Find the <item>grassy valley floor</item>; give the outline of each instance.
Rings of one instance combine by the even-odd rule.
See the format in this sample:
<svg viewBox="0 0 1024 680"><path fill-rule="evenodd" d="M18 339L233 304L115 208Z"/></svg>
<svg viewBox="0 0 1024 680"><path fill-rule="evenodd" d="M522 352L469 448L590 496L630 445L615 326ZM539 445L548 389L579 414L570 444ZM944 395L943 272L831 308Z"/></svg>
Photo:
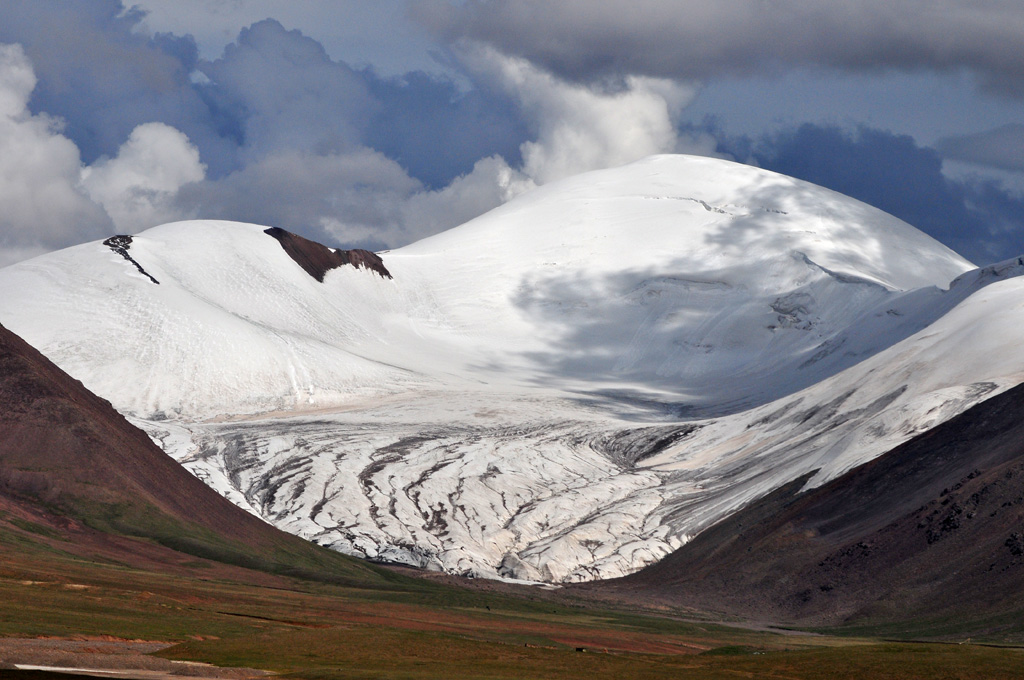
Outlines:
<svg viewBox="0 0 1024 680"><path fill-rule="evenodd" d="M225 677L219 670L185 664L168 665L166 660L200 662L220 667L258 669L297 678L681 678L1024 678L1024 649L969 644L891 642L834 635L791 635L621 611L530 588L501 588L507 593L463 588L397 575L358 585L341 586L238 568L226 572L220 565L197 558L188 567L191 573L168 574L77 556L13 530L0 531L4 550L0 563L0 663L0 677L33 678L56 677L40 671L11 670L12 663L65 667L125 667L127 660L110 651L118 641L162 642L131 657L139 670L161 670L184 676ZM32 652L23 638L45 639L51 653ZM79 646L53 653L53 638L77 640ZM227 672L231 678L255 676L255 671Z"/></svg>

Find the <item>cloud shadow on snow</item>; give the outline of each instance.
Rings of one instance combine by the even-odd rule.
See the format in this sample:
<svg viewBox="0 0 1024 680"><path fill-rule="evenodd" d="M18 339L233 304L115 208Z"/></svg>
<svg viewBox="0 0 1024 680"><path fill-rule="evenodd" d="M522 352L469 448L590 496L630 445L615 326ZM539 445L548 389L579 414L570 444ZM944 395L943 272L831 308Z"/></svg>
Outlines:
<svg viewBox="0 0 1024 680"><path fill-rule="evenodd" d="M890 291L872 281L830 270L794 244L792 233L776 227L812 196L822 215L836 222L827 250L855 271L865 271L875 264L884 271L930 270L932 259L919 253L917 262L906 262L907 253L893 251L861 225L874 210L837 195L835 201L821 203L820 192L772 179L755 188L745 206L720 207L745 215L708 229L701 244L684 246L692 255L679 254L662 266L621 270L613 275L547 274L522 280L513 304L550 335L547 350L521 353L535 367L532 379L537 385L569 385L583 401L609 408L622 417L649 419L712 417L745 410L793 393L852 366L929 325L961 300L963 292L950 294L931 286L910 292ZM720 253L729 267L716 267L706 254Z"/></svg>

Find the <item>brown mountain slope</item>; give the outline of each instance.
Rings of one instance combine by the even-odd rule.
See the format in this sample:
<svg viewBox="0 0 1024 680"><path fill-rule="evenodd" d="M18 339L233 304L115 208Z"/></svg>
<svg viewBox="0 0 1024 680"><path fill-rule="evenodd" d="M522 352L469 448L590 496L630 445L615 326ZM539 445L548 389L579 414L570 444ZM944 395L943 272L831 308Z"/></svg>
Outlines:
<svg viewBox="0 0 1024 680"><path fill-rule="evenodd" d="M744 616L809 624L906 622L922 631L942 634L942 629L1016 633L1024 631L1024 467L1024 386L1019 386L985 402L822 487L801 493L802 480L785 487L706 531L660 563L624 579L603 585L619 595L663 601Z"/></svg>
<svg viewBox="0 0 1024 680"><path fill-rule="evenodd" d="M92 394L13 333L0 326L0 530L48 541L64 552L165 568L201 557L217 562L275 573L303 575L333 580L373 583L389 578L371 566L318 547L276 529L225 500L167 456L140 430L131 425L105 401Z"/></svg>

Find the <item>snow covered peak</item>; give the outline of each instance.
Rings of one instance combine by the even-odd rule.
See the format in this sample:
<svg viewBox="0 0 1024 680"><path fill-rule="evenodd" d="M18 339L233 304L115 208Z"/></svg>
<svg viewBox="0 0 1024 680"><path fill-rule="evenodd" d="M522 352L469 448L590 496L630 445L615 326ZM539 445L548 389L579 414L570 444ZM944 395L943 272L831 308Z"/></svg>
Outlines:
<svg viewBox="0 0 1024 680"><path fill-rule="evenodd" d="M926 287L942 287L973 266L951 250L907 224L870 206L808 183L752 167L709 157L656 156L619 168L591 172L543 186L461 226L387 254L390 267L407 279L425 278L448 323L490 350L477 363L528 376L537 384L558 385L586 393L644 392L684 413L712 413L749 406L804 387L862 359L885 345L879 338L844 336L852 320L877 312L895 293Z"/></svg>
<svg viewBox="0 0 1024 680"><path fill-rule="evenodd" d="M373 331L374 316L338 295L337 287L324 286L302 268L263 227L230 222L192 221L163 225L135 235L129 244L131 261L101 242L84 244L0 270L3 289L19 292L3 302L1 316L23 331L56 362L126 413L201 416L331 405L359 391L374 392L378 383L402 384L401 372L352 354L349 349ZM386 287L391 283L377 275L348 266L327 272L327 281L353 280L352 287Z"/></svg>
<svg viewBox="0 0 1024 680"><path fill-rule="evenodd" d="M852 320L879 312L898 291L946 284L971 264L910 226L868 206L798 180L727 161L687 156L657 156L619 168L594 172L546 185L456 229L385 254L391 280L340 264L340 253L311 242L297 261L274 229L228 222L198 221L164 225L133 236L129 259L96 242L54 253L0 271L0 285L13 293L0 302L0 319L121 409L140 414L168 413L195 417L336 406L372 395L447 384L608 395L643 394L682 413L726 412L771 400L829 376L917 329L906 325L889 333L885 319L874 324L882 339L848 333Z"/></svg>
<svg viewBox="0 0 1024 680"><path fill-rule="evenodd" d="M461 226L407 246L398 252L425 256L460 249L477 257L491 256L524 267L543 266L552 260L601 273L668 265L687 272L743 267L746 263L783 258L796 251L835 273L870 280L892 289L905 290L930 285L945 286L958 275L975 265L910 225L871 206L813 184L751 166L713 158L682 155L658 155L618 168L589 172L543 186Z"/></svg>
<svg viewBox="0 0 1024 680"><path fill-rule="evenodd" d="M132 415L179 461L230 499L286 529L349 553L472 574L561 581L623 575L658 559L731 511L816 469L822 482L1024 378L1024 353L1018 351L1023 265L1016 260L980 270L901 221L836 193L755 168L706 158L660 156L546 185L460 227L383 255L389 277L347 265L334 249L292 239L293 253L262 226L204 220L168 224L125 239L87 244L0 269L0 320L92 390Z"/></svg>

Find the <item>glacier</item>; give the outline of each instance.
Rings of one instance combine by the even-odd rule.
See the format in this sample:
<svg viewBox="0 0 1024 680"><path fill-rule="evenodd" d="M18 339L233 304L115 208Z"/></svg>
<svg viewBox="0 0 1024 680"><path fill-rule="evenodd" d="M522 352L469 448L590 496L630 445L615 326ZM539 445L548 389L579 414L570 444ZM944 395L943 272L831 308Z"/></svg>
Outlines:
<svg viewBox="0 0 1024 680"><path fill-rule="evenodd" d="M760 169L706 157L657 156L620 168L592 172L540 187L468 223L381 256L392 278L347 265L332 270L319 282L294 262L263 226L200 220L163 225L132 236L129 260L97 241L0 269L0 320L148 432L171 456L232 501L283 529L346 553L479 577L564 582L621 576L658 560L711 524L787 482L812 473L810 486L825 482L1024 379L1024 350L1018 348L1024 264L1015 260L981 269L898 219L834 192Z"/></svg>

